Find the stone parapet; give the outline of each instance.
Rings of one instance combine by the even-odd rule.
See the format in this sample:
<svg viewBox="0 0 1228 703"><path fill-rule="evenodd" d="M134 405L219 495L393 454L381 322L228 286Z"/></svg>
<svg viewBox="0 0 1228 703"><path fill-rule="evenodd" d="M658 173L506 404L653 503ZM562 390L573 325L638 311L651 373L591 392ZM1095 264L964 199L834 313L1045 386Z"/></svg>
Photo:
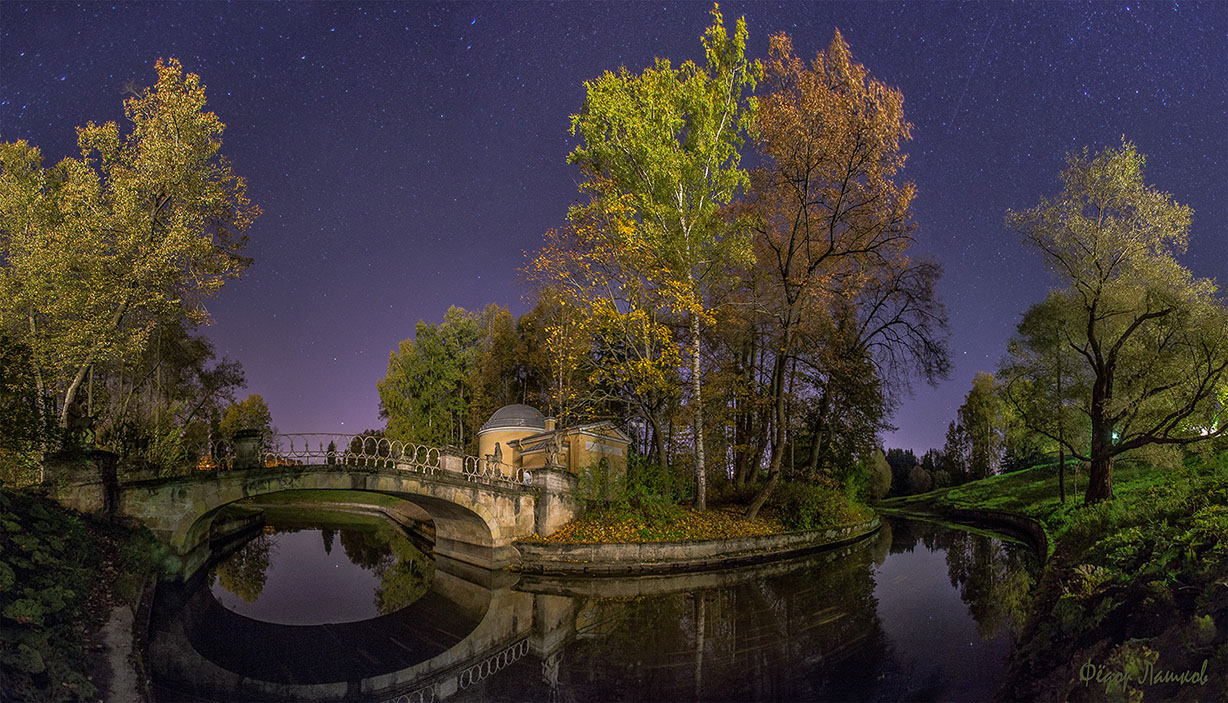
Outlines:
<svg viewBox="0 0 1228 703"><path fill-rule="evenodd" d="M535 505L534 523L536 535L547 536L552 534L560 527L573 519L579 513L581 505L575 496L578 480L575 475L564 469L544 467L532 471L532 484L538 493Z"/></svg>
<svg viewBox="0 0 1228 703"><path fill-rule="evenodd" d="M876 517L866 522L819 530L801 531L782 534L728 539L676 542L610 543L584 543L578 544L519 541L514 543L521 557L512 567L519 571L533 574L590 576L653 573L680 573L711 570L785 558L837 547L859 540L877 531L881 523Z"/></svg>

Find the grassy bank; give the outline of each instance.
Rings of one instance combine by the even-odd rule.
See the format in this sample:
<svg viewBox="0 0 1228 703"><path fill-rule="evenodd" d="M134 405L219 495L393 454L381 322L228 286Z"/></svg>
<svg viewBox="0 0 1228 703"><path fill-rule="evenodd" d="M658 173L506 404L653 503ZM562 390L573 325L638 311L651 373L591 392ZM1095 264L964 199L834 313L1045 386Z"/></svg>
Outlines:
<svg viewBox="0 0 1228 703"><path fill-rule="evenodd" d="M1006 700L1217 700L1228 696L1228 451L1207 460L1191 456L1180 470L1160 470L1142 463L1122 464L1115 472L1115 500L1084 507L1081 496L1058 502L1055 467L991 478L957 488L883 502L889 507L940 511L947 507L1006 510L1028 515L1043 523L1055 550L1035 591L1029 621L1013 655L1008 679L999 695Z"/></svg>
<svg viewBox="0 0 1228 703"><path fill-rule="evenodd" d="M89 645L115 605L137 603L147 575L154 572L156 548L152 536L146 531L83 516L45 500L19 492L0 491L0 700L96 701L103 693L96 661L91 661Z"/></svg>

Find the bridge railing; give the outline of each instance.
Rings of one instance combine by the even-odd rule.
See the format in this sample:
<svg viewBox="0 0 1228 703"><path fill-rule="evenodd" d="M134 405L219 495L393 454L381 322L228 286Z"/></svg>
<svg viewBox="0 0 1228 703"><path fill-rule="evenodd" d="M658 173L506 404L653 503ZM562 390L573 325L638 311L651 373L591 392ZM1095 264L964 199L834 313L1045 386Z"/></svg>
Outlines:
<svg viewBox="0 0 1228 703"><path fill-rule="evenodd" d="M372 434L294 433L284 434L239 436L232 440L222 440L212 443L208 454L196 464L199 469L224 470L315 465L332 465L392 469L430 475L445 472L460 474L468 481L495 484L527 485L532 482L530 473L490 459L462 455L454 450L395 440Z"/></svg>

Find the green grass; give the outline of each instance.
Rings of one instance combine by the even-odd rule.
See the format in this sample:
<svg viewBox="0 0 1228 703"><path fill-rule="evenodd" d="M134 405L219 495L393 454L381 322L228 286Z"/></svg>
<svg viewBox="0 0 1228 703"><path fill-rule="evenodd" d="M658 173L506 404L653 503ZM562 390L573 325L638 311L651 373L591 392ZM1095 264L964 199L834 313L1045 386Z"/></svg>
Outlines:
<svg viewBox="0 0 1228 703"><path fill-rule="evenodd" d="M1052 544L1065 533L1071 519L1083 506L1083 493L1087 485L1087 474L1085 470L1079 472L1076 492L1075 463L1068 463L1066 474L1066 503L1060 501L1058 466L1054 464L992 477L954 487L938 489L922 494L894 498L883 501L878 505L889 509L930 511L941 512L945 508L980 509L1007 511L1032 517L1043 525ZM1228 452L1222 452L1208 463L1196 457L1187 458L1182 471L1177 472L1158 469L1139 461L1122 460L1116 463L1113 474L1116 502L1129 504L1137 501L1151 490L1168 482L1215 470L1219 467L1228 466Z"/></svg>
<svg viewBox="0 0 1228 703"><path fill-rule="evenodd" d="M260 496L256 501L265 504L357 503L381 507L393 507L403 503L403 500L394 496L373 492L353 490L289 490Z"/></svg>
<svg viewBox="0 0 1228 703"><path fill-rule="evenodd" d="M1114 499L1088 506L1083 503L1086 474L1080 476L1080 492L1073 489L1073 471L1067 471L1068 501L1060 502L1054 465L882 502L882 508L940 514L947 508L1003 510L1029 516L1044 524L1054 550L1034 593L1030 619L1013 653L1006 683L997 696L1004 700L1207 700L1228 691L1228 504L1228 450L1206 457L1188 456L1179 469L1164 470L1139 461L1119 461L1114 471ZM1110 690L1101 685L1084 686L1079 669L1088 662L1111 674L1127 671L1198 671L1206 661L1209 680L1204 686L1126 684Z"/></svg>

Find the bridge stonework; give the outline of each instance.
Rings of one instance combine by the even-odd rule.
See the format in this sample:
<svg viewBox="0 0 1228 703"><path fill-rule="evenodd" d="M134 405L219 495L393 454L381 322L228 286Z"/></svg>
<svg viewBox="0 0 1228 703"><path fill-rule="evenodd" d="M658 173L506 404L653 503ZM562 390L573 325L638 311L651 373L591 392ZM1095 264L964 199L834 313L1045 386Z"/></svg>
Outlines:
<svg viewBox="0 0 1228 703"><path fill-rule="evenodd" d="M170 550L169 570L187 578L208 560L213 518L226 506L240 500L291 490L347 490L386 494L414 503L429 513L434 523L437 555L487 569L500 569L514 563L519 556L511 542L534 533L548 535L576 515L575 477L563 470L548 469L534 471L531 484L481 480L462 472L440 469L428 473L390 466L374 467L329 464L209 471L183 477L106 482L94 462L81 462L71 470L52 472L54 477L45 487L49 496L67 506L85 512L108 512L136 519L149 528Z"/></svg>

